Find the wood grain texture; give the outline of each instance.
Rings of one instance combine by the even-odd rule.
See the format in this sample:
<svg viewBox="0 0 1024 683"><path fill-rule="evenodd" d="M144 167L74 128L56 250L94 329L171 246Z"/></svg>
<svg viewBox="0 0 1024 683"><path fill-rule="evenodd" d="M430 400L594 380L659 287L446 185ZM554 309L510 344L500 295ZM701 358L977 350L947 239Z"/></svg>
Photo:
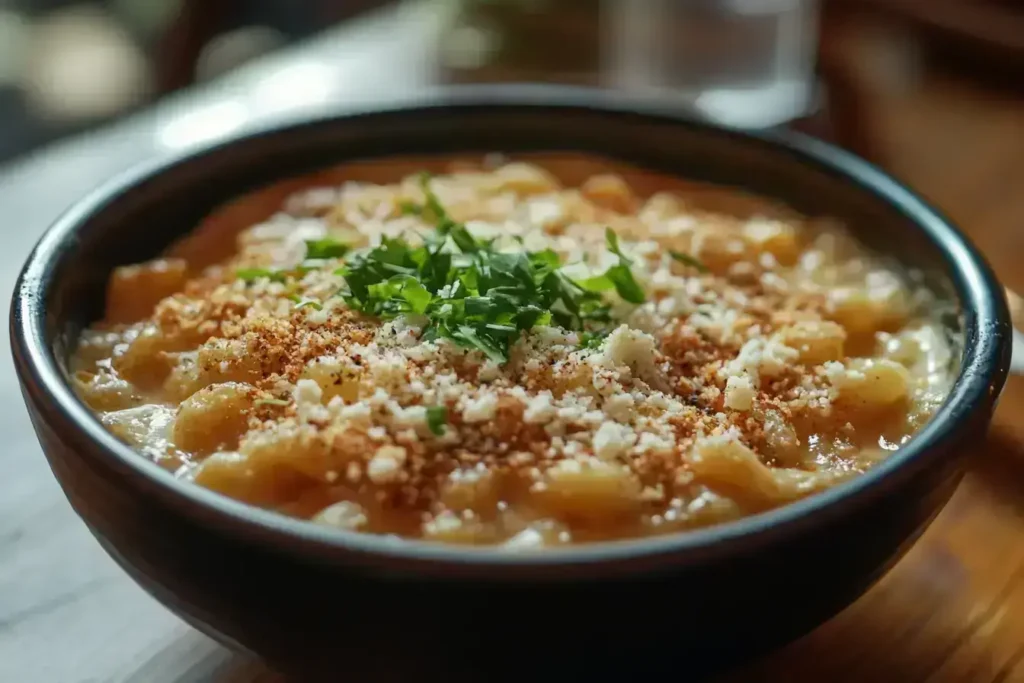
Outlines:
<svg viewBox="0 0 1024 683"><path fill-rule="evenodd" d="M977 446L969 473L949 506L906 558L860 601L806 638L724 679L729 683L764 681L871 683L919 681L938 683L1005 683L1024 680L1024 419L1024 379L1010 379L988 438ZM0 369L0 426L8 447L0 451L0 660L0 681L23 683L284 683L257 663L232 655L178 621L127 579L102 552L68 507L41 457L16 388L7 348ZM1007 285L1024 291L1024 271L1019 265L1024 243L1024 99L930 72L908 40L877 25L860 21L843 25L828 38L863 92L853 99L864 107L857 113L878 161L926 195L963 227L986 253ZM158 130L172 107L211 105L235 97L255 81L237 80L218 89L194 93L117 127L65 144L0 173L0 203L6 216L0 252L0 282L10 292L17 270L34 241L57 212L100 180L160 150ZM337 65L337 81L364 88L334 94L334 102L365 96L371 80L360 57L344 50L364 49L376 65L402 71L392 79L407 88L430 81L430 47L407 38L422 31L422 17L406 17L400 27L392 17L345 39L334 35L276 60L293 64L316 60ZM392 59L380 59L390 49L400 50ZM255 80L269 64L245 76Z"/></svg>

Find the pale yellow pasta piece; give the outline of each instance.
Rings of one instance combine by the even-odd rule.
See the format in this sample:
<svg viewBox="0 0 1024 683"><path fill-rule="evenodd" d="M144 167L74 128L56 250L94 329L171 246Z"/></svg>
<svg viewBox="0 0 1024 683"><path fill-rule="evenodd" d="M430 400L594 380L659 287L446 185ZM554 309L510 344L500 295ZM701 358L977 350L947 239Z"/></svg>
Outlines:
<svg viewBox="0 0 1024 683"><path fill-rule="evenodd" d="M455 470L449 476L441 492L441 502L448 508L454 510L488 510L493 509L498 505L500 492L498 478L494 471L488 470L467 469L469 470Z"/></svg>
<svg viewBox="0 0 1024 683"><path fill-rule="evenodd" d="M629 470L620 464L590 459L584 462L573 460L560 461L546 471L543 483L532 489L532 498L540 507L553 516L560 519L574 519L597 520L612 518L637 511L641 503L641 487L639 482Z"/></svg>
<svg viewBox="0 0 1024 683"><path fill-rule="evenodd" d="M179 406L174 429L174 442L181 449L202 455L215 451L236 448L240 437L248 429L248 420L256 392L255 388L247 384L229 382L209 386L197 391Z"/></svg>
<svg viewBox="0 0 1024 683"><path fill-rule="evenodd" d="M743 238L728 226L724 225L713 225L706 227L702 227L694 233L690 249L690 253L710 271L720 275L725 274L733 264L751 260L751 248Z"/></svg>
<svg viewBox="0 0 1024 683"><path fill-rule="evenodd" d="M904 294L898 289L884 294L875 294L863 289L843 287L835 289L830 293L826 308L826 316L841 325L851 334L864 334L898 326L906 318L906 302Z"/></svg>
<svg viewBox="0 0 1024 683"><path fill-rule="evenodd" d="M720 523L742 517L743 511L739 504L733 499L709 489L705 486L696 485L696 491L689 499L681 512L677 513L678 525L684 528Z"/></svg>
<svg viewBox="0 0 1024 683"><path fill-rule="evenodd" d="M167 354L176 348L176 341L166 336L155 324L146 324L131 341L124 345L115 348L112 365L119 375L138 387L147 388L158 386L169 373L171 366L171 360Z"/></svg>
<svg viewBox="0 0 1024 683"><path fill-rule="evenodd" d="M898 362L907 367L914 381L918 386L947 387L949 376L948 370L953 356L948 342L942 329L936 325L928 324L904 330L897 334L879 334L880 351L886 358Z"/></svg>
<svg viewBox="0 0 1024 683"><path fill-rule="evenodd" d="M637 200L631 188L620 176L611 174L591 176L581 187L581 193L587 199L597 205L621 214L630 213L636 209Z"/></svg>
<svg viewBox="0 0 1024 683"><path fill-rule="evenodd" d="M197 352L187 352L173 355L173 366L163 385L163 392L173 400L181 401L205 386L202 382L201 375L197 361Z"/></svg>
<svg viewBox="0 0 1024 683"><path fill-rule="evenodd" d="M763 415L763 432L769 455L775 460L786 466L799 466L804 464L805 453L795 429L778 410L771 409L765 411Z"/></svg>
<svg viewBox="0 0 1024 683"><path fill-rule="evenodd" d="M857 474L856 470L829 469L822 471L810 471L794 468L773 468L772 472L775 482L779 502L786 502L796 500L827 489Z"/></svg>
<svg viewBox="0 0 1024 683"><path fill-rule="evenodd" d="M326 403L337 395L347 402L352 402L358 399L359 394L361 374L356 372L354 368L343 366L336 358L323 358L306 365L301 378L314 380L320 387L322 391L322 402Z"/></svg>
<svg viewBox="0 0 1024 683"><path fill-rule="evenodd" d="M746 375L736 375L738 376L729 377L727 382L724 400L724 406L730 410L745 411L750 410L757 395L757 392L753 385L751 378Z"/></svg>
<svg viewBox="0 0 1024 683"><path fill-rule="evenodd" d="M689 458L691 468L697 481L714 487L722 485L735 488L766 502L775 502L781 499L779 487L772 470L760 461L755 453L733 435L720 435L702 438L696 443Z"/></svg>
<svg viewBox="0 0 1024 683"><path fill-rule="evenodd" d="M698 441L690 455L690 464L697 481L715 488L720 488L731 491L741 491L743 496L761 506L771 506L794 500L834 484L835 480L833 474L812 472L794 468L772 468L764 464L751 449L730 435L707 437Z"/></svg>
<svg viewBox="0 0 1024 683"><path fill-rule="evenodd" d="M217 383L232 382L248 383L258 381L263 375L263 368L259 356L253 352L244 338L234 339L215 338L208 341L198 348L198 352L178 354L173 369L164 384L164 390L171 396L182 400L204 387Z"/></svg>
<svg viewBox="0 0 1024 683"><path fill-rule="evenodd" d="M833 293L826 309L828 315L852 334L860 334L872 332L878 329L883 318L883 312L877 302L871 300L865 292L857 290L843 289Z"/></svg>
<svg viewBox="0 0 1024 683"><path fill-rule="evenodd" d="M196 483L212 490L244 502L256 505L277 505L293 500L307 484L307 480L298 473L282 467L264 466L256 466L246 455L234 452L218 452L207 457L193 472L191 476Z"/></svg>
<svg viewBox="0 0 1024 683"><path fill-rule="evenodd" d="M785 345L799 352L799 362L809 365L818 365L828 361L840 360L844 355L844 345L846 338L846 332L843 327L832 321L819 320L815 321L799 321L779 331L779 337Z"/></svg>
<svg viewBox="0 0 1024 683"><path fill-rule="evenodd" d="M832 264L843 264L850 266L863 267L864 250L861 244L839 223L831 219L823 219L819 218L812 221L814 233L813 248L824 256L827 263Z"/></svg>
<svg viewBox="0 0 1024 683"><path fill-rule="evenodd" d="M261 369L261 359L244 339L213 339L201 346L198 351L197 361L201 371L211 378L216 378L222 381L243 381L251 379L258 379L262 376Z"/></svg>
<svg viewBox="0 0 1024 683"><path fill-rule="evenodd" d="M571 541L571 536L569 528L555 520L543 519L531 523L507 539L503 544L503 548L511 552L538 550L549 547L563 545Z"/></svg>
<svg viewBox="0 0 1024 683"><path fill-rule="evenodd" d="M884 357L912 369L924 356L920 341L911 333L902 332L897 334L879 333L879 344Z"/></svg>
<svg viewBox="0 0 1024 683"><path fill-rule="evenodd" d="M343 474L350 463L362 461L378 450L373 443L364 433L345 431L328 438L309 425L296 426L280 426L272 432L249 432L243 439L239 448L240 452L249 458L251 465L258 469L277 467L297 471L308 477L331 484Z"/></svg>
<svg viewBox="0 0 1024 683"><path fill-rule="evenodd" d="M425 540L448 543L461 544L493 543L497 538L496 530L492 525L484 523L474 516L463 516L450 511L444 511L422 525L422 535Z"/></svg>
<svg viewBox="0 0 1024 683"><path fill-rule="evenodd" d="M652 228L664 221L684 213L686 205L679 196L669 192L660 192L651 196L644 204L639 214L640 220Z"/></svg>
<svg viewBox="0 0 1024 683"><path fill-rule="evenodd" d="M114 349L121 345L125 344L137 334L137 326L110 330L86 330L82 333L74 354L70 360L72 371L84 370L91 373L96 372L98 363L114 356Z"/></svg>
<svg viewBox="0 0 1024 683"><path fill-rule="evenodd" d="M847 366L837 363L826 364L826 372L832 385L837 389L840 400L849 404L865 408L882 408L907 399L910 393L910 375L905 367L891 360L854 359Z"/></svg>
<svg viewBox="0 0 1024 683"><path fill-rule="evenodd" d="M756 252L771 254L780 264L788 266L796 262L800 252L800 245L795 225L778 221L762 219L754 219L745 224L742 231L743 236Z"/></svg>
<svg viewBox="0 0 1024 683"><path fill-rule="evenodd" d="M549 193L559 189L559 183L552 174L535 165L519 162L515 162L504 165L496 170L493 177L495 183L494 190L499 191L509 191L521 196Z"/></svg>
<svg viewBox="0 0 1024 683"><path fill-rule="evenodd" d="M101 370L96 373L85 371L78 371L73 377L73 381L80 397L94 410L103 411L114 411L129 408L138 404L141 398L131 383L107 371Z"/></svg>
<svg viewBox="0 0 1024 683"><path fill-rule="evenodd" d="M108 280L106 312L106 321L111 322L134 322L149 316L158 302L164 298L182 290L188 276L188 265L183 259L162 258L143 263L116 268Z"/></svg>
<svg viewBox="0 0 1024 683"><path fill-rule="evenodd" d="M312 522L325 526L353 531L359 530L367 526L368 518L365 510L359 504L352 501L340 501L325 508L311 518Z"/></svg>
<svg viewBox="0 0 1024 683"><path fill-rule="evenodd" d="M102 422L110 431L126 442L137 447L158 462L166 457L173 456L173 446L171 437L174 421L174 409L166 406L151 404L146 404L135 407L107 413L102 416Z"/></svg>

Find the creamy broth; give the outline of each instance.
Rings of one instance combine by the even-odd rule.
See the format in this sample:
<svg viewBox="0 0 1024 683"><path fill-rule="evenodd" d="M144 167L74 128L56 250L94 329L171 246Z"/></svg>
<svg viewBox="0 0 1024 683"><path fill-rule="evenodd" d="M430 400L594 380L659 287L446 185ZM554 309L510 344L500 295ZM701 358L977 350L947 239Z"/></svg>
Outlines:
<svg viewBox="0 0 1024 683"><path fill-rule="evenodd" d="M716 524L786 504L861 474L908 441L942 402L955 373L955 352L938 318L939 302L897 268L866 251L834 221L806 218L782 206L736 192L686 183L587 158L548 159L354 164L270 188L226 206L160 260L116 269L110 279L105 320L83 333L72 363L74 386L111 431L181 477L245 502L329 526L362 532L518 549L660 534Z"/></svg>

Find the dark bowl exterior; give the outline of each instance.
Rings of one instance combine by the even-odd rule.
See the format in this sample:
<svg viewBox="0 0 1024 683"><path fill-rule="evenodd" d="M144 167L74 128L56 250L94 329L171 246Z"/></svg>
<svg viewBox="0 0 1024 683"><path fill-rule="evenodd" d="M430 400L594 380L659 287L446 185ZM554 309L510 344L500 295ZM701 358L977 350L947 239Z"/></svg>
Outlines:
<svg viewBox="0 0 1024 683"><path fill-rule="evenodd" d="M948 500L962 472L965 456L986 428L1009 364L1009 319L1001 291L985 262L957 232L908 192L870 167L826 145L794 136L750 136L665 114L629 111L592 93L539 90L466 89L417 108L396 108L285 126L173 160L112 184L65 217L38 246L18 285L11 317L12 345L24 395L44 451L71 504L111 556L151 594L195 626L229 645L256 653L283 669L309 676L406 680L411 675L473 678L570 672L602 678L666 671L685 678L726 668L808 631L852 602L901 556ZM58 375L74 334L95 317L103 280L113 265L152 256L218 203L264 182L348 158L469 150L478 151L574 150L604 154L663 171L736 185L781 198L806 211L846 217L864 239L921 268L961 301L965 347L962 373L947 404L919 436L875 471L850 484L772 513L692 534L578 550L536 558L513 558L326 532L255 510L175 481L105 433Z"/></svg>

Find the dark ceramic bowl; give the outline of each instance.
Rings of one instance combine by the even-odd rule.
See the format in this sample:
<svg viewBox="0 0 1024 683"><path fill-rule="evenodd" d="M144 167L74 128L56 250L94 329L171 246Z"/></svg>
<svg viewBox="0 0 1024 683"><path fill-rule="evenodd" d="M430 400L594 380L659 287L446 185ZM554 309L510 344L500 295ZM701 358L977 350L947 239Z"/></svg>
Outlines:
<svg viewBox="0 0 1024 683"><path fill-rule="evenodd" d="M683 680L729 666L800 636L847 606L893 565L941 509L959 480L970 443L982 437L1008 370L1010 325L1004 296L987 264L960 232L905 188L866 163L828 145L794 134L747 135L663 112L616 104L590 91L475 88L445 93L427 102L307 120L246 135L120 177L80 202L51 228L31 255L15 291L11 322L12 347L26 402L49 463L74 508L109 554L152 595L197 628L231 646L248 650L291 672L328 672L329 680L471 676L483 681L505 674L633 676L664 670ZM69 387L64 368L77 333L100 314L106 276L114 266L154 256L219 204L258 186L348 159L401 155L497 151L511 152L569 150L598 153L662 172L730 185L782 200L805 212L843 218L863 241L924 272L934 285L960 304L961 369L951 395L928 425L904 447L866 475L788 507L705 530L657 538L577 547L524 556L340 533L253 508L176 479L109 434Z"/></svg>

